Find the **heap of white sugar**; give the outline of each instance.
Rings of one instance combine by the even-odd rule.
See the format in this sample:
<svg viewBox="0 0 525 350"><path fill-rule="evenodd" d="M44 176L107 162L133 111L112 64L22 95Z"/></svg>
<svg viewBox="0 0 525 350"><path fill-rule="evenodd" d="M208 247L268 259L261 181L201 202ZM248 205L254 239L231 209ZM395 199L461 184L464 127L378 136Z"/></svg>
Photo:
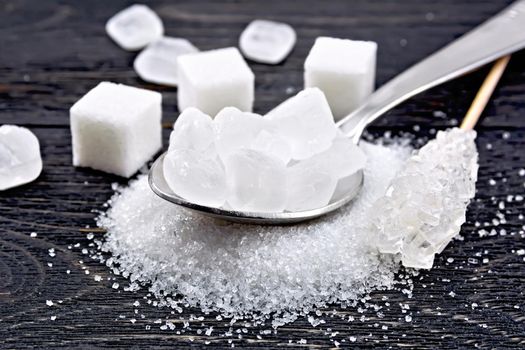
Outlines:
<svg viewBox="0 0 525 350"><path fill-rule="evenodd" d="M401 253L403 266L428 269L432 267L435 254L439 254L458 233L465 220L466 207L475 194L478 166L478 155L474 140L476 136L475 131L467 131L456 128L438 132L436 139L429 142L410 158L392 181L384 196L378 199L371 210L370 231L381 253Z"/></svg>
<svg viewBox="0 0 525 350"><path fill-rule="evenodd" d="M333 214L314 221L292 226L261 226L236 224L214 220L182 209L157 197L149 188L146 176L142 176L112 198L108 212L99 217L98 224L107 230L106 240L102 245L102 251L111 252L112 256L106 263L134 282L149 286L150 291L161 300L160 304L178 308L183 306L198 307L204 312L215 311L230 317L243 317L253 321L271 319L274 326L283 324L329 303L351 303L364 294L376 289L392 287L399 266L399 260L394 256L381 256L369 243L369 233L366 229L369 209L376 199L383 195L389 183L412 151L408 146L388 147L363 143L362 148L368 156L363 189L354 202Z"/></svg>

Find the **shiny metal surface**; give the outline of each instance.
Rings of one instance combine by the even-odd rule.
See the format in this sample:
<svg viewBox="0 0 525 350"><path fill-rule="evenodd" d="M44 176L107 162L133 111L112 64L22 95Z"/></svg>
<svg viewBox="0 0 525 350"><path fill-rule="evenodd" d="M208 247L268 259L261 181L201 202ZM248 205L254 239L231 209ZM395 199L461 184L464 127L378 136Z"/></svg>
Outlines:
<svg viewBox="0 0 525 350"><path fill-rule="evenodd" d="M519 50L525 47L525 0L519 0L486 22L399 75L374 92L361 107L337 123L338 127L357 144L365 128L380 116L400 103L421 92L457 77L503 56ZM230 221L255 224L290 224L313 219L334 211L354 199L363 185L363 171L357 173L345 183L346 191L332 199L331 203L324 207L306 211L269 213L243 212L202 206L189 202L175 194L169 187L164 179L162 165L165 153L155 161L149 173L149 185L156 194L166 200L193 211L213 217Z"/></svg>
<svg viewBox="0 0 525 350"><path fill-rule="evenodd" d="M361 171L352 176L345 192L343 196L340 196L324 207L312 210L297 212L264 213L252 212L242 212L224 209L203 206L192 203L177 195L171 190L164 179L163 168L164 153L155 161L150 170L148 178L149 184L155 194L166 200L190 210L209 216L220 219L242 223L261 224L290 224L316 218L339 208L353 199L359 191L363 182L363 172Z"/></svg>

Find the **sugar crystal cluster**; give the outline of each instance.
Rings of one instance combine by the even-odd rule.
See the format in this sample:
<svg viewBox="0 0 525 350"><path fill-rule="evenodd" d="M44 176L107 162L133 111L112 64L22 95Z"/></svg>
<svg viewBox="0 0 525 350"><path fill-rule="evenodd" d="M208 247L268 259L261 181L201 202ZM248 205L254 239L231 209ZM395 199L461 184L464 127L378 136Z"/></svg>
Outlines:
<svg viewBox="0 0 525 350"><path fill-rule="evenodd" d="M163 165L165 180L175 193L196 204L214 207L226 206L238 211L263 212L300 211L321 207L329 203L339 182L363 169L366 162L365 154L349 139L337 136L337 130L328 104L320 89L312 88L303 91L286 101L264 116L229 107L223 109L213 118L195 108L188 108L179 117L170 138L170 146Z"/></svg>
<svg viewBox="0 0 525 350"><path fill-rule="evenodd" d="M477 133L456 128L438 132L436 139L429 142L410 158L402 169L392 180L383 197L379 198L372 207L369 227L375 244L381 253L400 254L404 266L428 269L432 267L435 254L440 253L459 232L461 226L465 221L466 207L475 194L478 165L477 161L478 155L474 140Z"/></svg>
<svg viewBox="0 0 525 350"><path fill-rule="evenodd" d="M0 128L0 191L19 186L33 181L39 176L42 170L42 161L40 153L40 146L37 137L29 130L23 127L12 125L2 125Z"/></svg>

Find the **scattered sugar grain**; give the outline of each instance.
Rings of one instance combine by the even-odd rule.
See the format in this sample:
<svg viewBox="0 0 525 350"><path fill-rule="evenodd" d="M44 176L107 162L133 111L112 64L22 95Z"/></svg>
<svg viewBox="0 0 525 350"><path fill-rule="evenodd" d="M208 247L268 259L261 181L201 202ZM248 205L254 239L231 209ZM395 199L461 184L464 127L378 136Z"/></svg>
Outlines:
<svg viewBox="0 0 525 350"><path fill-rule="evenodd" d="M34 238L37 237L37 233L35 232L31 232L30 235L30 237Z"/></svg>

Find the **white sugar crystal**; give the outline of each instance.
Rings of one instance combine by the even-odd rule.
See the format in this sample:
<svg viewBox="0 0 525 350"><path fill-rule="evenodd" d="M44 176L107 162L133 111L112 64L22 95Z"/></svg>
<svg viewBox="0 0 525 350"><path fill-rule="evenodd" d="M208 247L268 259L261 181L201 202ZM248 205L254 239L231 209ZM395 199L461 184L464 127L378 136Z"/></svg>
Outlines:
<svg viewBox="0 0 525 350"><path fill-rule="evenodd" d="M234 210L258 212L278 212L284 210L286 202L286 191L287 187L286 176L286 165L278 158L254 150L242 149L231 154L225 161L225 167L229 190L228 203Z"/></svg>
<svg viewBox="0 0 525 350"><path fill-rule="evenodd" d="M146 5L135 4L119 12L107 21L106 26L106 33L120 46L126 50L132 51L140 49L153 42L161 38L164 32L164 28L161 19Z"/></svg>
<svg viewBox="0 0 525 350"><path fill-rule="evenodd" d="M474 140L476 135L475 131L464 131L456 128L443 132L438 132L436 139L429 142L407 161L404 168L393 179L384 196L376 201L371 212L370 228L379 251L386 253L400 253L404 266L419 268L432 268L434 255L441 252L452 239L459 233L460 227L465 220L465 212L470 199L474 197L478 166L477 161L478 156Z"/></svg>
<svg viewBox="0 0 525 350"><path fill-rule="evenodd" d="M236 47L226 48L179 56L177 60L178 70L178 106L180 111L188 107L195 107L210 115L215 115L224 107L232 106L244 111L251 111L254 98L254 75Z"/></svg>
<svg viewBox="0 0 525 350"><path fill-rule="evenodd" d="M170 137L170 143L169 150L182 149L189 149L201 152L215 152L214 137L214 127L212 118L196 109L190 107L182 112L177 119Z"/></svg>
<svg viewBox="0 0 525 350"><path fill-rule="evenodd" d="M322 152L328 149L336 135L336 128L330 108L322 91L316 88L310 88L300 92L295 96L285 101L269 112L266 116L269 120L273 121L278 133L289 142L292 149L292 158L298 160L305 159Z"/></svg>
<svg viewBox="0 0 525 350"><path fill-rule="evenodd" d="M225 161L233 153L242 148L249 148L256 138L262 131L271 129L271 122L265 119L261 116L257 114L247 112L243 112L236 108L232 107L226 107L220 111L214 119L215 135L215 140L218 152L222 160Z"/></svg>
<svg viewBox="0 0 525 350"><path fill-rule="evenodd" d="M275 64L279 63L287 57L294 47L296 40L296 34L294 30L290 25L283 23L265 20L254 20L247 26L240 36L239 45L244 55L251 60L262 63Z"/></svg>
<svg viewBox="0 0 525 350"><path fill-rule="evenodd" d="M25 128L12 125L2 125L0 128L0 191L26 184L35 180L40 174L42 170L42 159L41 159L39 142L36 136L29 130Z"/></svg>
<svg viewBox="0 0 525 350"><path fill-rule="evenodd" d="M291 211L300 211L318 208L328 204L333 194L337 184L337 180L332 172L324 167L322 163L316 162L309 159L295 164L287 169L288 195L287 199L286 210Z"/></svg>
<svg viewBox="0 0 525 350"><path fill-rule="evenodd" d="M281 136L276 132L274 127L272 125L271 129L266 129L261 131L253 141L249 148L278 158L286 164L290 161L291 157L291 148L288 142Z"/></svg>
<svg viewBox="0 0 525 350"><path fill-rule="evenodd" d="M163 171L166 181L172 190L177 194L191 202L206 206L215 207L219 207L223 205L226 199L227 192L226 179L224 169L217 157L210 156L204 152L199 152L189 149L176 149L169 152L165 157L163 163Z"/></svg>
<svg viewBox="0 0 525 350"><path fill-rule="evenodd" d="M88 167L129 178L161 148L161 95L156 92L108 82L101 82L71 107L70 112L73 152L73 162L74 166Z"/></svg>
<svg viewBox="0 0 525 350"><path fill-rule="evenodd" d="M304 64L304 77L305 87L318 87L324 92L336 120L340 119L356 109L373 92L375 81L376 61L377 43L368 41L358 41L325 37L318 37L315 42Z"/></svg>
<svg viewBox="0 0 525 350"><path fill-rule="evenodd" d="M273 317L273 326L291 322L300 315L326 305L355 300L375 288L387 288L393 285L398 262L394 256L381 256L369 248L369 231L361 224L373 202L382 195L394 174L399 170L411 150L406 147L390 148L363 143L361 145L368 157L364 187L354 202L333 214L314 221L291 226L269 226L245 225L223 222L192 213L164 201L151 192L144 175L112 198L110 211L98 218L98 224L107 230L102 249L111 252L113 261L122 273L139 282L147 284L162 305L198 307L205 312L219 312L223 315L242 315L247 322ZM180 296L180 301L166 300L167 296Z"/></svg>
<svg viewBox="0 0 525 350"><path fill-rule="evenodd" d="M366 163L366 157L363 151L348 138L343 137L334 139L334 140L330 148L323 152L318 154L307 160L311 160L322 165L326 169L338 180L351 175L364 168Z"/></svg>
<svg viewBox="0 0 525 350"><path fill-rule="evenodd" d="M139 76L145 81L158 84L172 86L177 86L178 80L177 57L184 54L194 53L199 51L196 47L191 44L188 40L180 38L162 37L162 38L149 44L136 58L134 62L134 69Z"/></svg>

